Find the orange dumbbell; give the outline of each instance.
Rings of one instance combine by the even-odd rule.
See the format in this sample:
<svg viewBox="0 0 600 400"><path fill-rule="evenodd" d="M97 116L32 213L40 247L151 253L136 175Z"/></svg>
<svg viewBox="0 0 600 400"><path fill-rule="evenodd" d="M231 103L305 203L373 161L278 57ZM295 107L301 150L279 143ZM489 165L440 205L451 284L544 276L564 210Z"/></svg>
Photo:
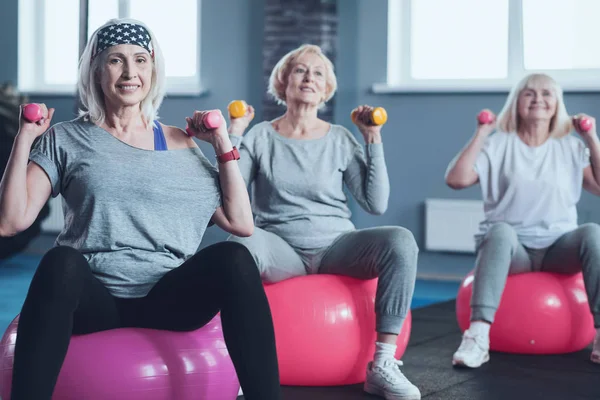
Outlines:
<svg viewBox="0 0 600 400"><path fill-rule="evenodd" d="M228 110L232 118L238 118L242 117L246 114L248 107L247 103L245 101L241 100L235 100L231 102L230 102L228 106Z"/></svg>
<svg viewBox="0 0 600 400"><path fill-rule="evenodd" d="M387 114L386 110L382 107L375 107L371 112L367 123L373 125L384 125L387 121ZM356 123L356 109L351 114L351 118L354 123Z"/></svg>

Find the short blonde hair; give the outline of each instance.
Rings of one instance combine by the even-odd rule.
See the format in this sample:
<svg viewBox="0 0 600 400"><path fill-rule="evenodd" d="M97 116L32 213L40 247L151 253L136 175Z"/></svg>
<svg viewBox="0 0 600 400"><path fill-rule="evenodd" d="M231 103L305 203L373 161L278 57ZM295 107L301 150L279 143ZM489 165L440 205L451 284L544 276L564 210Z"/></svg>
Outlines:
<svg viewBox="0 0 600 400"><path fill-rule="evenodd" d="M107 54L106 49L95 57L93 53L98 39L98 32L105 27L120 23L128 23L141 25L147 30L151 37L152 47L154 52L151 88L147 96L142 101L140 106L144 121L148 125L153 123L158 117L158 112L166 91L166 84L164 58L155 36L145 24L134 19L124 18L122 19L111 19L93 33L82 54L79 64L79 73L77 85L80 99L85 110L80 110L80 115L96 124L102 124L106 118L104 97L98 77L102 67L106 61Z"/></svg>
<svg viewBox="0 0 600 400"><path fill-rule="evenodd" d="M326 68L326 87L325 98L320 106L322 106L333 97L337 89L337 80L335 75L333 63L329 59L318 45L305 44L289 52L279 60L272 71L269 81L268 93L273 97L278 104L282 105L286 105L286 91L290 69L296 59L307 53L312 53L321 57L325 64Z"/></svg>
<svg viewBox="0 0 600 400"><path fill-rule="evenodd" d="M505 104L498 116L498 129L508 133L518 131L520 120L517 107L518 99L521 92L526 89L534 89L549 84L552 88L557 99L557 106L555 114L552 118L550 124L550 137L561 137L570 133L573 127L571 119L566 109L563 96L563 91L559 84L550 76L542 73L534 73L526 76L514 86L508 96Z"/></svg>

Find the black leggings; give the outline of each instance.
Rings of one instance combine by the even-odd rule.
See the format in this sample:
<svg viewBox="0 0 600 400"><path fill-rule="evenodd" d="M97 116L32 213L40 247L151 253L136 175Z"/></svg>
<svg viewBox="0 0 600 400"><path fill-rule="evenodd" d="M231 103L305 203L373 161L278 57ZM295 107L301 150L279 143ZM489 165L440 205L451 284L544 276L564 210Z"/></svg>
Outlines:
<svg viewBox="0 0 600 400"><path fill-rule="evenodd" d="M11 400L50 400L72 335L90 333L124 327L135 327L179 331L195 330L207 324L220 310L225 341L246 398L250 400L279 400L281 396L273 326L269 305L253 258L244 246L231 242L222 242L203 249L180 266L164 275L144 298L125 299L113 297L104 285L93 275L89 265L81 253L71 247L55 247L44 256L32 280L19 320L14 363Z"/></svg>

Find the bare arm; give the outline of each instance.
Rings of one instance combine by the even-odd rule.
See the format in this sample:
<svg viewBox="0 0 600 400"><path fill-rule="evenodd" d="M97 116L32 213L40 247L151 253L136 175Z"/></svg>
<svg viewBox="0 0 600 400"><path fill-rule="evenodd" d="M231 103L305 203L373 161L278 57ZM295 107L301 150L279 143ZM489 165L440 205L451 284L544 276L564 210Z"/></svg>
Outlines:
<svg viewBox="0 0 600 400"><path fill-rule="evenodd" d="M237 161L230 161L219 165L219 176L223 199L223 206L218 208L213 216L213 222L221 228L226 231L237 236L251 236L254 229L254 225L251 207L248 193L246 183L243 178ZM232 150L233 147L229 138L225 136L216 141L214 145L216 154L222 154Z"/></svg>
<svg viewBox="0 0 600 400"><path fill-rule="evenodd" d="M599 196L600 196L600 141L597 135L593 139L589 139L587 142L590 153L590 165L585 169L589 172L584 171L584 188L590 192ZM587 181L587 187L586 184L586 179Z"/></svg>
<svg viewBox="0 0 600 400"><path fill-rule="evenodd" d="M48 129L55 109L46 110L43 106L45 118L41 123L30 123L22 121L20 129L15 139L13 146L0 186L0 237L13 236L23 231L32 225L42 208L49 198L51 193L51 184L50 180L42 168L36 164L28 162L31 147L35 139Z"/></svg>
<svg viewBox="0 0 600 400"><path fill-rule="evenodd" d="M233 160L219 165L219 178L222 194L222 207L217 208L211 220L222 229L232 234L239 236L249 236L253 233L254 225L249 197L245 182L240 171L237 161ZM194 115L194 123L188 118L188 128L191 128L199 139L207 141L212 144L217 156L231 151L233 147L228 135L225 123L212 131L203 132L195 129L193 126L200 126L200 122L205 112L196 112Z"/></svg>
<svg viewBox="0 0 600 400"><path fill-rule="evenodd" d="M586 144L589 152L590 165L584 169L583 188L589 192L598 196L600 196L600 140L596 131L596 119L584 114L580 114L573 118L573 125ZM580 122L582 118L588 118L592 123L591 128L586 131L581 129Z"/></svg>
<svg viewBox="0 0 600 400"><path fill-rule="evenodd" d="M600 185L594 175L594 172L591 165L584 169L583 182L583 187L586 191L600 197Z"/></svg>
<svg viewBox="0 0 600 400"><path fill-rule="evenodd" d="M471 186L475 184L480 180L474 168L478 156L482 149L486 139L495 128L495 121L488 124L480 124L472 138L456 157L451 161L446 171L445 178L447 185L453 189L463 189Z"/></svg>

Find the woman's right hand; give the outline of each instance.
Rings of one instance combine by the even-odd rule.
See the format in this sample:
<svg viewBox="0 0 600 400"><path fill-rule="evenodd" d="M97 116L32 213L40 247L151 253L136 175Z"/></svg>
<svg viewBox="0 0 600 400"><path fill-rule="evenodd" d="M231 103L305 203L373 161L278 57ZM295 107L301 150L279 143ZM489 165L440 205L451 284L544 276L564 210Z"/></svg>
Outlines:
<svg viewBox="0 0 600 400"><path fill-rule="evenodd" d="M238 136L242 136L247 128L254 117L255 111L251 105L247 104L246 111L244 115L240 117L236 118L232 118L231 113L229 113L230 124L229 125L229 134Z"/></svg>
<svg viewBox="0 0 600 400"><path fill-rule="evenodd" d="M23 109L25 105L21 105L20 107L19 130L18 135L31 137L29 138L34 139L40 136L47 131L49 127L55 111L55 109L53 108L48 109L45 104L37 104L41 109L42 117L39 121L35 122L31 122L26 119L23 114Z"/></svg>
<svg viewBox="0 0 600 400"><path fill-rule="evenodd" d="M484 109L478 114L477 121L477 125L476 134L479 136L486 137L490 135L496 128L496 115L492 111L488 109Z"/></svg>

